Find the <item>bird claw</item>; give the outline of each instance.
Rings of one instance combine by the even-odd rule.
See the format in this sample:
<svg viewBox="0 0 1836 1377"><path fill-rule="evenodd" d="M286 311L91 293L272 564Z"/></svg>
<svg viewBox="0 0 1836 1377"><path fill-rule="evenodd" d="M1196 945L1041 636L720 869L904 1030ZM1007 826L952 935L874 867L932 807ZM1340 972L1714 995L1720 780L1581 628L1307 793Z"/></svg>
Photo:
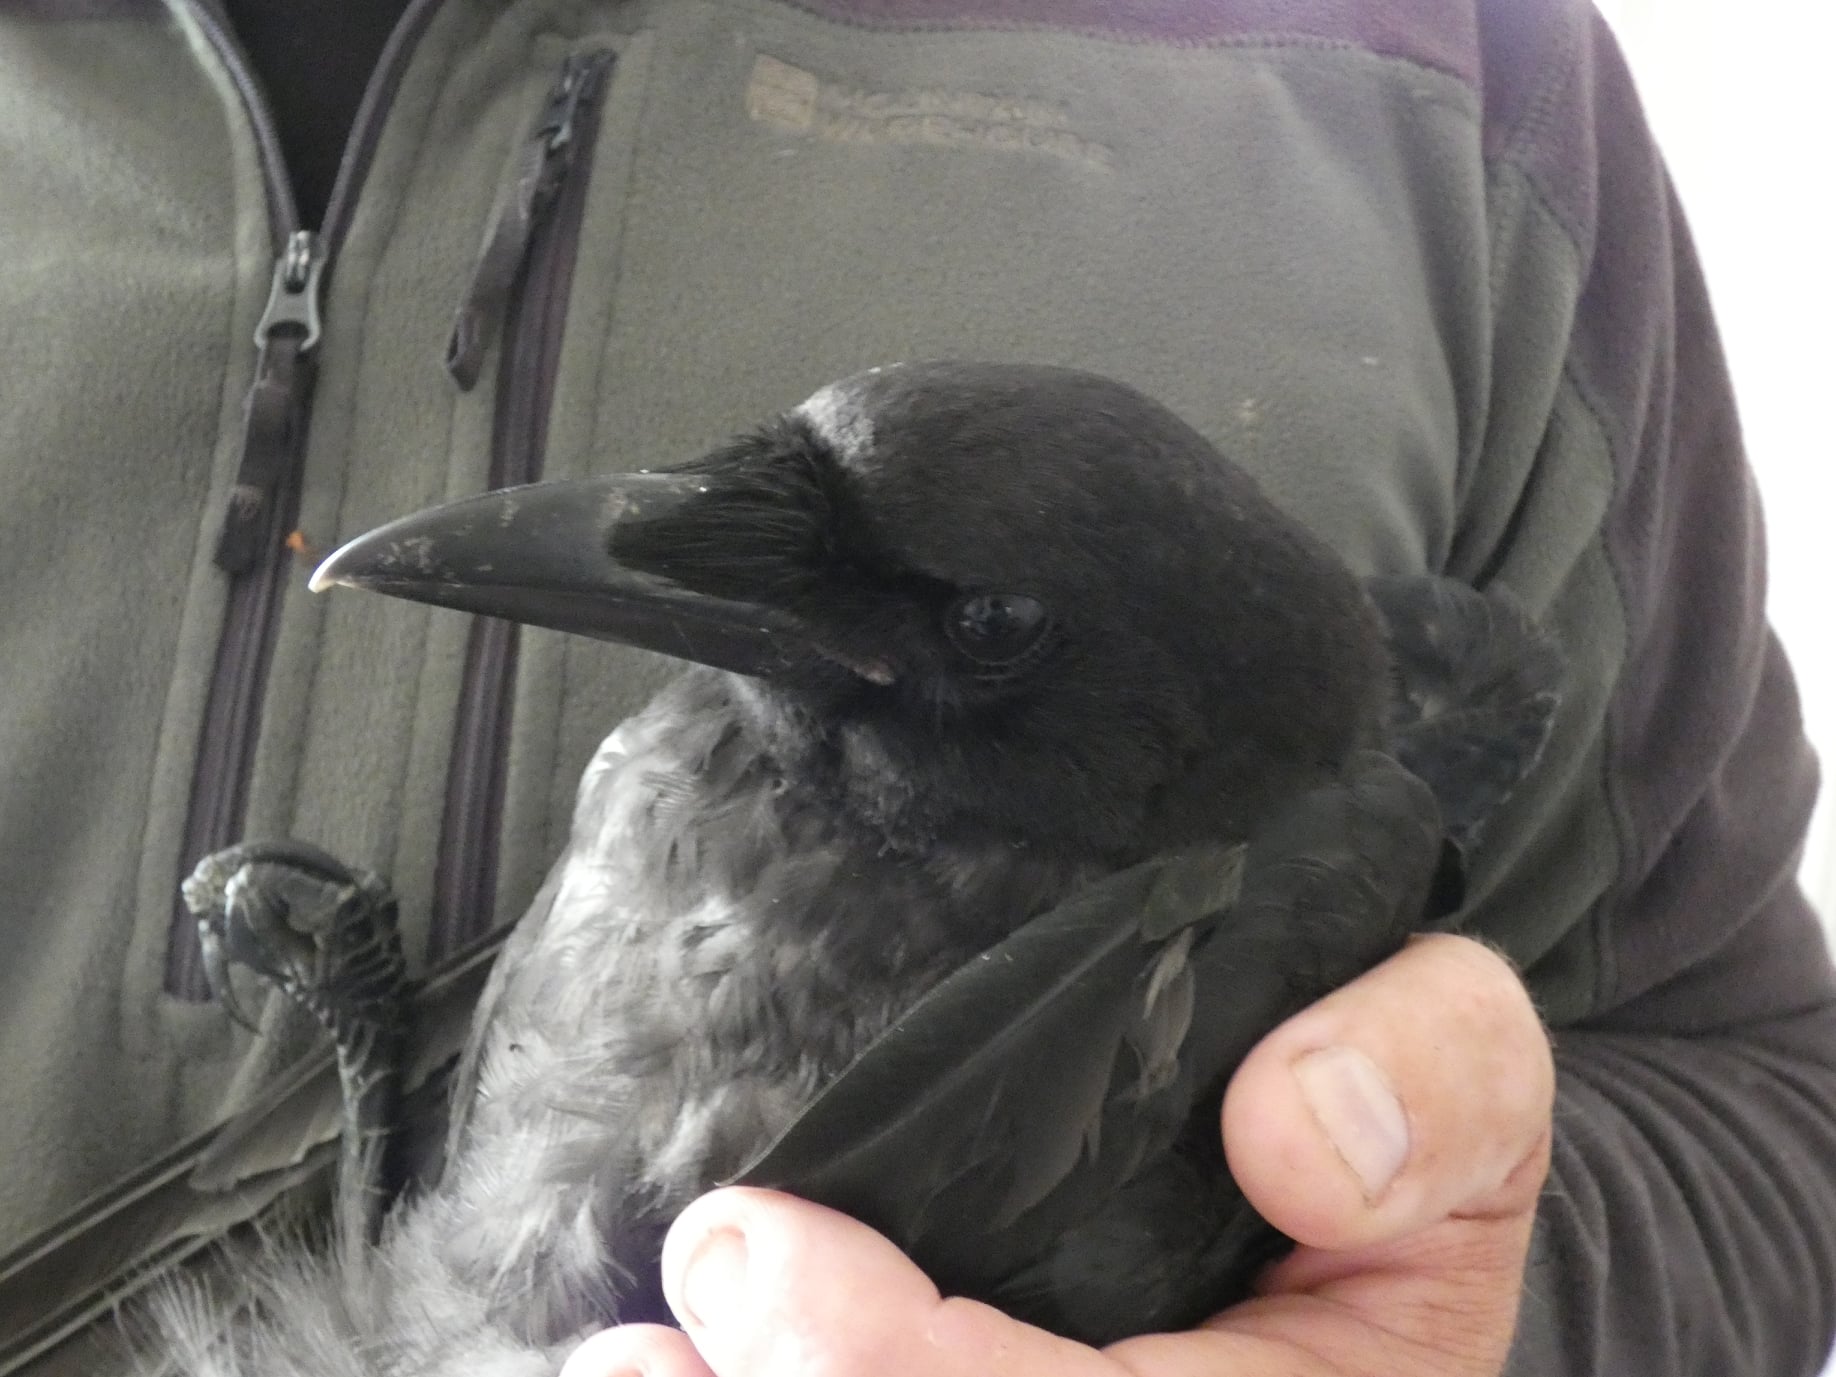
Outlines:
<svg viewBox="0 0 1836 1377"><path fill-rule="evenodd" d="M259 1033L258 1025L245 1012L232 979L222 934L226 919L220 911L212 910L198 915L198 930L205 983L212 998L234 1023L252 1034Z"/></svg>
<svg viewBox="0 0 1836 1377"><path fill-rule="evenodd" d="M231 968L242 965L310 1011L336 1043L345 1114L338 1194L339 1228L352 1241L375 1241L394 1185L390 1148L399 1109L405 968L396 923L396 900L382 879L301 842L250 842L206 856L180 886L187 908L197 917L205 977L214 997L234 1022L256 1031L235 990Z"/></svg>
<svg viewBox="0 0 1836 1377"><path fill-rule="evenodd" d="M254 1025L237 994L231 968L243 966L310 1009L339 1038L356 1025L375 1017L394 1001L404 973L395 923L395 901L386 884L372 872L349 867L324 851L297 841L245 843L204 857L181 887L186 905L197 918L204 974L212 995L233 1021L254 1031Z"/></svg>

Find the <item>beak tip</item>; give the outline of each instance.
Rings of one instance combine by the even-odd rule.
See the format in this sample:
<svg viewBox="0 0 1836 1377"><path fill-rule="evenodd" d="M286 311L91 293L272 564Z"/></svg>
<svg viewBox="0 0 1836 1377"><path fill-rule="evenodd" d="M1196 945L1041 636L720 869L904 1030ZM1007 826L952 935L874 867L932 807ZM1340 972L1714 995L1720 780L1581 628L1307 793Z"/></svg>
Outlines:
<svg viewBox="0 0 1836 1377"><path fill-rule="evenodd" d="M346 557L350 545L341 547L321 561L311 575L308 584L309 592L322 593L336 586L348 586L354 583L347 568L353 562Z"/></svg>

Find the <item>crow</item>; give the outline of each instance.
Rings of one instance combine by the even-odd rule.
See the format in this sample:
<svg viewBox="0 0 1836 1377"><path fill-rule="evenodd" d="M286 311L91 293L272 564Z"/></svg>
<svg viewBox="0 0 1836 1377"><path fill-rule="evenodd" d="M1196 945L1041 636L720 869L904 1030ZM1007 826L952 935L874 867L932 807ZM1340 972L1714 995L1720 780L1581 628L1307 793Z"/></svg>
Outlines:
<svg viewBox="0 0 1836 1377"><path fill-rule="evenodd" d="M551 1374L583 1334L631 1316L673 1215L711 1185L738 1180L798 1191L881 1227L943 1285L1089 1343L1190 1324L1238 1298L1285 1242L1244 1203L1221 1157L1216 1111L1227 1076L1264 1032L1459 910L1462 859L1539 754L1559 701L1562 658L1511 597L1431 576L1362 579L1194 428L1132 387L1075 369L937 361L876 368L832 384L761 427L680 466L486 493L401 519L350 542L324 562L313 586L346 585L628 644L693 664L603 743L581 779L570 841L492 970L456 1080L445 1164L438 1181L316 1256L278 1246L244 1274L252 1316L231 1322L206 1298L177 1305L163 1341L184 1372L219 1374ZM322 1009L340 1007L338 924L357 924L373 958L376 882L313 851L245 851L198 889L209 954L254 965ZM264 871L293 865L318 876L325 899L248 902Z"/></svg>

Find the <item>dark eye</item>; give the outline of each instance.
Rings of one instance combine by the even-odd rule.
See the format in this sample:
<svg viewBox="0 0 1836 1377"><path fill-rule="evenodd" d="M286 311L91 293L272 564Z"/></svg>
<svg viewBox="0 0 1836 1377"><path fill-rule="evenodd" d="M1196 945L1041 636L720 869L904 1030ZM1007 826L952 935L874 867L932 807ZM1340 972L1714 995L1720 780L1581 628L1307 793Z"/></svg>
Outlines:
<svg viewBox="0 0 1836 1377"><path fill-rule="evenodd" d="M998 668L1007 667L1024 658L1040 644L1051 620L1043 603L1027 595L1010 593L979 593L961 598L951 606L945 617L945 631L957 649L980 666Z"/></svg>

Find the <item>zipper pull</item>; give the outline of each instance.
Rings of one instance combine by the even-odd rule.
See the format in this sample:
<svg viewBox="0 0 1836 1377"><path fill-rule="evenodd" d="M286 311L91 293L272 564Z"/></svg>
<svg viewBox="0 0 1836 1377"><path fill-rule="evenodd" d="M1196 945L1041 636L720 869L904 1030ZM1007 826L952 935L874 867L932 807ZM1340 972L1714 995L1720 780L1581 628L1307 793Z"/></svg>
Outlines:
<svg viewBox="0 0 1836 1377"><path fill-rule="evenodd" d="M321 333L321 280L325 259L324 248L319 236L311 230L299 230L290 235L284 252L276 267L267 304L255 332L254 341L258 348L266 347L283 326L298 326L301 332L300 353L316 349Z"/></svg>
<svg viewBox="0 0 1836 1377"><path fill-rule="evenodd" d="M596 99L614 55L608 50L569 56L557 82L545 98L543 111L518 154L514 179L494 211L483 246L455 319L446 352L446 368L461 390L470 391L479 377L485 352L501 330L512 291L525 266L536 231L554 202L556 193L573 165L576 121L582 110Z"/></svg>
<svg viewBox="0 0 1836 1377"><path fill-rule="evenodd" d="M326 257L323 243L314 231L294 231L276 265L270 295L254 337L259 352L255 378L245 402L245 421L239 466L215 552L215 563L230 574L241 574L254 567L266 548L271 506L294 459L313 376L311 356L320 341L322 275Z"/></svg>

